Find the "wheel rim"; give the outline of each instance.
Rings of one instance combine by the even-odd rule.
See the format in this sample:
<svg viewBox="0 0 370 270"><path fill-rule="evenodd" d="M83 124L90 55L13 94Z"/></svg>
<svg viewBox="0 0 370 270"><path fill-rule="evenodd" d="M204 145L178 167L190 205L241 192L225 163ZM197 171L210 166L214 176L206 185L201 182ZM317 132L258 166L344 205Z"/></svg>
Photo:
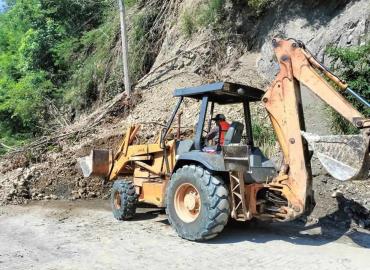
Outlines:
<svg viewBox="0 0 370 270"><path fill-rule="evenodd" d="M201 206L201 199L198 191L192 184L188 183L184 183L177 188L174 199L175 210L179 218L185 222L188 223L195 221L199 215Z"/></svg>
<svg viewBox="0 0 370 270"><path fill-rule="evenodd" d="M121 207L121 197L119 192L115 192L114 197L114 205L115 209L120 209Z"/></svg>

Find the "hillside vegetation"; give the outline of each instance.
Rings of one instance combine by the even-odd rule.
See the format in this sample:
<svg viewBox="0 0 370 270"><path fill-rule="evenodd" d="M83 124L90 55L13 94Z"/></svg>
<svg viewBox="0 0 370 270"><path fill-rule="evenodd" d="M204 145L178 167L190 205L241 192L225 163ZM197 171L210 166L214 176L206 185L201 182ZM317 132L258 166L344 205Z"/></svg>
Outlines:
<svg viewBox="0 0 370 270"><path fill-rule="evenodd" d="M109 13L108 1L94 1L84 0L80 1L66 0L60 1L48 0L44 1L36 0L26 1L7 1L8 6L6 11L0 15L0 137L5 144L11 144L30 138L58 125L63 125L72 119L63 118L64 112L80 107L85 107L94 100L94 85L86 85L75 76L80 77L79 71L90 72L87 77L93 77L96 70L87 70L83 68L85 61L95 48L92 40L98 36L95 32L98 27L104 23ZM75 87L79 87L79 92L91 92L76 104L76 92ZM115 38L113 33L108 32L104 38L108 40Z"/></svg>
<svg viewBox="0 0 370 270"><path fill-rule="evenodd" d="M119 25L116 1L102 0L98 1L88 0L30 0L24 1L8 0L6 9L0 16L0 141L3 146L0 152L28 141L35 137L73 123L82 112L89 111L123 91L119 35ZM132 79L135 83L152 68L164 38L164 28L171 28L176 22L167 20L165 12L171 1L149 1L125 0L129 17L130 63ZM203 0L198 4L184 9L180 15L182 35L189 39L201 29L212 29L219 37L234 27L229 18L236 11L229 8L238 8L257 18L268 8L276 6L276 1L266 0L237 0L231 6L228 0ZM340 60L341 75L366 98L370 99L369 66L369 44L357 48L347 49L331 49L329 52L332 57ZM346 127L339 124L340 129L345 131ZM261 130L262 138L267 133Z"/></svg>

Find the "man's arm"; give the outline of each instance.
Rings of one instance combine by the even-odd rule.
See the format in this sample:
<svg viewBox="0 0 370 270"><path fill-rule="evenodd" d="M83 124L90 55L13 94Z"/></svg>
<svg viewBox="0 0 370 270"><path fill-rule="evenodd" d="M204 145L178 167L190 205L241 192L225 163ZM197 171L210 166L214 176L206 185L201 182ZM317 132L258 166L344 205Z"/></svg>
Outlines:
<svg viewBox="0 0 370 270"><path fill-rule="evenodd" d="M211 130L206 136L206 140L211 140L215 138L217 135L218 137L219 131L219 127L217 126L212 129Z"/></svg>

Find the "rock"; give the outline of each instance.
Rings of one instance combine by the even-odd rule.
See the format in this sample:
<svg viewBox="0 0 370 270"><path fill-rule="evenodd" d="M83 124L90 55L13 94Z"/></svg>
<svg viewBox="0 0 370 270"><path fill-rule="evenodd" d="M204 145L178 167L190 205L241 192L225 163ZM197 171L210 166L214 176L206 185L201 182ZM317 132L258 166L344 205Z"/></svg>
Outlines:
<svg viewBox="0 0 370 270"><path fill-rule="evenodd" d="M338 191L333 192L331 196L332 198L343 197L343 193L341 191L337 190Z"/></svg>
<svg viewBox="0 0 370 270"><path fill-rule="evenodd" d="M51 196L47 195L46 197L45 195L43 199L46 200L50 200L51 198Z"/></svg>
<svg viewBox="0 0 370 270"><path fill-rule="evenodd" d="M23 173L23 178L26 180L30 180L33 176L32 171L29 169L25 169Z"/></svg>
<svg viewBox="0 0 370 270"><path fill-rule="evenodd" d="M368 219L364 221L365 227L366 228L370 228L370 216Z"/></svg>
<svg viewBox="0 0 370 270"><path fill-rule="evenodd" d="M367 198L364 202L363 206L369 211L370 211L370 200L368 199Z"/></svg>
<svg viewBox="0 0 370 270"><path fill-rule="evenodd" d="M86 188L82 188L78 189L78 194L81 196L86 193Z"/></svg>
<svg viewBox="0 0 370 270"><path fill-rule="evenodd" d="M180 69L184 68L185 65L184 62L180 62L182 63L178 63L180 64L175 68Z"/></svg>
<svg viewBox="0 0 370 270"><path fill-rule="evenodd" d="M97 196L95 192L89 192L87 196L89 198L95 198Z"/></svg>
<svg viewBox="0 0 370 270"><path fill-rule="evenodd" d="M358 224L360 228L363 228L364 229L366 225L365 226L365 221L363 220L359 220Z"/></svg>
<svg viewBox="0 0 370 270"><path fill-rule="evenodd" d="M59 197L53 194L51 194L50 197L52 200L57 200L58 198Z"/></svg>
<svg viewBox="0 0 370 270"><path fill-rule="evenodd" d="M81 198L82 197L78 194L72 196L72 200L76 200Z"/></svg>
<svg viewBox="0 0 370 270"><path fill-rule="evenodd" d="M26 185L26 181L25 180L21 180L18 182L18 186L23 187Z"/></svg>

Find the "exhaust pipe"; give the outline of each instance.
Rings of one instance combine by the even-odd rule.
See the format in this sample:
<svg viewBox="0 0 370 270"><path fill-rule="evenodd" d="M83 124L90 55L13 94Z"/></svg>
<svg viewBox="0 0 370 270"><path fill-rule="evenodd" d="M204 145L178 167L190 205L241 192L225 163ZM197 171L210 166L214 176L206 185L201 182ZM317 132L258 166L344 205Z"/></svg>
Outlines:
<svg viewBox="0 0 370 270"><path fill-rule="evenodd" d="M113 162L113 154L112 150L92 150L90 154L90 155L83 157L78 159L78 162L81 168L84 177L97 176L108 177L111 171Z"/></svg>

